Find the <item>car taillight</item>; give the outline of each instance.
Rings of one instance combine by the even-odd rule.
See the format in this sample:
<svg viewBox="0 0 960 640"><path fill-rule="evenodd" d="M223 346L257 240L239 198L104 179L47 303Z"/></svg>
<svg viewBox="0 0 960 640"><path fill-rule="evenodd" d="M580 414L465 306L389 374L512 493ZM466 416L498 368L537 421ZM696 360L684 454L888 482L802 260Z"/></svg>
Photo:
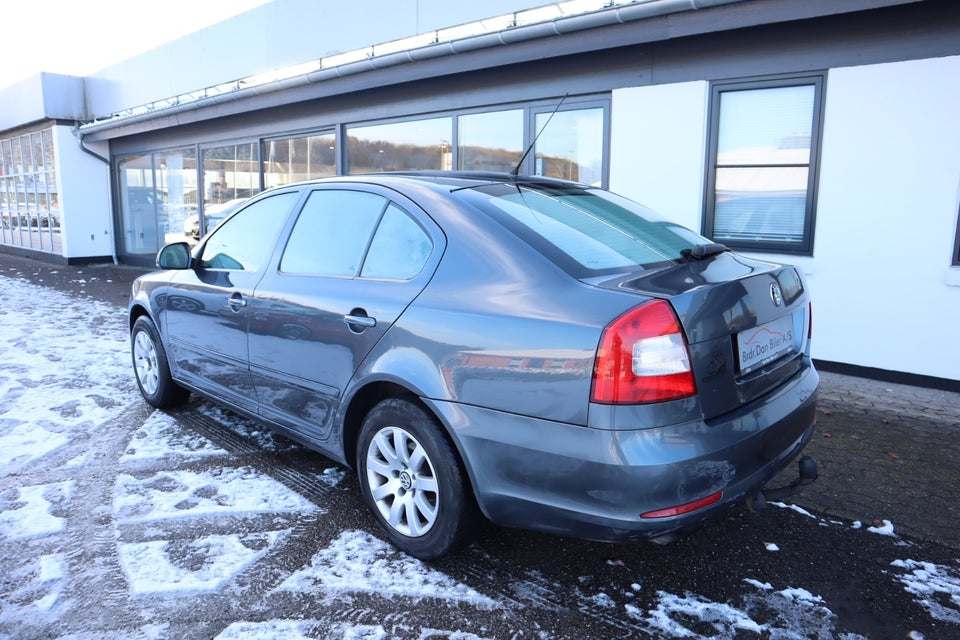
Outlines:
<svg viewBox="0 0 960 640"><path fill-rule="evenodd" d="M594 369L591 399L594 403L613 404L637 404L667 401L692 396L696 391L687 345L672 307L666 301L656 300L639 306L620 316L606 327L601 338Z"/></svg>

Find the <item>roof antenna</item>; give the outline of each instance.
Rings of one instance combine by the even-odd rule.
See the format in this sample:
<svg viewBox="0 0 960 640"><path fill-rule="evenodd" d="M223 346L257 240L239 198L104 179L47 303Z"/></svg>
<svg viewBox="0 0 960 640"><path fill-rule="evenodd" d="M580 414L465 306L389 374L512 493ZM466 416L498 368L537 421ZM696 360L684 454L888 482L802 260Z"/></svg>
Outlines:
<svg viewBox="0 0 960 640"><path fill-rule="evenodd" d="M522 156L516 165L510 173L513 176L518 176L521 167L526 158L534 148L536 143L540 136L550 123L553 117L557 112L570 93L565 93L562 97L546 122L537 133L531 143L527 148Z"/></svg>

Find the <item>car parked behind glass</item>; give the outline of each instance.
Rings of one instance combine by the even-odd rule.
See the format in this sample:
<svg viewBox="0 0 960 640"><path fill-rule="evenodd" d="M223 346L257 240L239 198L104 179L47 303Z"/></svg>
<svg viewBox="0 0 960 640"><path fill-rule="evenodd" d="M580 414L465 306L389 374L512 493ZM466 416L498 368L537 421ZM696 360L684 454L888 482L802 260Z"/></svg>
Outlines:
<svg viewBox="0 0 960 640"><path fill-rule="evenodd" d="M356 470L365 502L392 543L414 556L429 560L468 543L481 516L505 525L605 541L668 540L744 500L760 505L765 484L799 454L814 430L818 377L810 358L810 305L804 280L796 268L742 257L624 198L589 186L536 177L438 172L330 178L272 189L251 199L193 248L182 242L166 246L157 257L160 270L135 281L129 311L134 369L142 395L154 407L169 407L194 391L275 429ZM815 465L805 457L800 485L815 477Z"/></svg>

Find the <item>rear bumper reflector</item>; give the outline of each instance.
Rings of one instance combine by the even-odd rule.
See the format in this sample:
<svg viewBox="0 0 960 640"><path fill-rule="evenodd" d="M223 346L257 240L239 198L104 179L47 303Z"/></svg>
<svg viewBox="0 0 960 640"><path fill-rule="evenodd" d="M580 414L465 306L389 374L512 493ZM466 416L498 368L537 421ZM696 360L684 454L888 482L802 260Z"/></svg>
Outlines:
<svg viewBox="0 0 960 640"><path fill-rule="evenodd" d="M662 518L680 515L694 511L718 502L722 496L722 492L717 492L704 498L688 503L676 506L643 513L640 517L646 519Z"/></svg>

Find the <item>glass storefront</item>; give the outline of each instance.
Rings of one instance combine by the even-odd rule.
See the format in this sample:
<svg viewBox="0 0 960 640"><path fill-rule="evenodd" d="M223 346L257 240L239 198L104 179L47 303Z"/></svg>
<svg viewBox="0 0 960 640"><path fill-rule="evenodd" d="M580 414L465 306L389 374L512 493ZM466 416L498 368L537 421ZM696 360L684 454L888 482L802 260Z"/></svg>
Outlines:
<svg viewBox="0 0 960 640"><path fill-rule="evenodd" d="M121 253L134 256L153 256L165 243L185 239L190 219L197 211L197 165L195 148L189 147L140 156L131 156L121 159L118 166L120 207L122 234Z"/></svg>
<svg viewBox="0 0 960 640"><path fill-rule="evenodd" d="M45 252L58 254L62 252L61 231L61 217L52 129L47 129L0 140L0 243Z"/></svg>
<svg viewBox="0 0 960 640"><path fill-rule="evenodd" d="M347 131L348 173L354 173L418 170L447 170L452 168L452 117L443 117L369 126L349 127Z"/></svg>
<svg viewBox="0 0 960 640"><path fill-rule="evenodd" d="M147 264L165 243L185 240L193 243L259 191L308 179L355 173L418 170L513 171L538 132L534 157L525 159L525 171L603 186L605 176L606 131L609 105L602 98L562 104L565 110L554 113L556 102L484 111L475 110L394 122L342 126L347 148L339 141L336 126L309 133L212 146L199 145L119 158L117 163L121 236L119 251L123 259Z"/></svg>
<svg viewBox="0 0 960 640"><path fill-rule="evenodd" d="M336 138L333 132L307 136L263 141L262 148L264 187L269 188L304 180L337 175L336 158Z"/></svg>
<svg viewBox="0 0 960 640"><path fill-rule="evenodd" d="M458 169L470 171L511 171L521 159L524 149L524 113L522 109L515 109L506 111L479 113L460 116L458 120Z"/></svg>
<svg viewBox="0 0 960 640"><path fill-rule="evenodd" d="M543 111L536 114L536 130L542 132L536 143L536 165L534 174L574 181L597 186L603 186L604 108L593 108L561 111L555 113Z"/></svg>

